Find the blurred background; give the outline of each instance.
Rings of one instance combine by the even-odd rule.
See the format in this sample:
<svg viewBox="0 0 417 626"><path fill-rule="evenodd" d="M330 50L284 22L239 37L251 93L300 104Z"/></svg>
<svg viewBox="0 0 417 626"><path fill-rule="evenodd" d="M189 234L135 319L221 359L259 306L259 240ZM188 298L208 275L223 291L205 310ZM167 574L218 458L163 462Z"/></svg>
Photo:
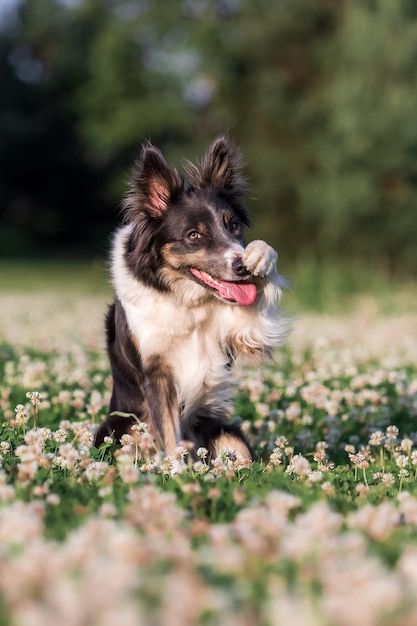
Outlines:
<svg viewBox="0 0 417 626"><path fill-rule="evenodd" d="M196 160L216 134L228 132L243 149L251 191L249 205L255 223L250 238L263 237L280 251L281 272L319 292L322 271L348 287L364 280L415 281L417 265L417 3L413 0L130 0L0 0L0 253L3 268L14 260L87 261L106 256L109 234L119 221L120 201L141 141L151 139L174 165L181 167L182 158Z"/></svg>

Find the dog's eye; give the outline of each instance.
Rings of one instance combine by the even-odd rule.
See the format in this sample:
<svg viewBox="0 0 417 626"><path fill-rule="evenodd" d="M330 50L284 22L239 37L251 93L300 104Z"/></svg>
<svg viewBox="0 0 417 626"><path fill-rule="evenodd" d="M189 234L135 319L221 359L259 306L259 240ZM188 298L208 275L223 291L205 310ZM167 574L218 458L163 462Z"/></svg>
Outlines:
<svg viewBox="0 0 417 626"><path fill-rule="evenodd" d="M187 234L187 238L191 240L196 240L201 238L201 234L196 230L192 230Z"/></svg>

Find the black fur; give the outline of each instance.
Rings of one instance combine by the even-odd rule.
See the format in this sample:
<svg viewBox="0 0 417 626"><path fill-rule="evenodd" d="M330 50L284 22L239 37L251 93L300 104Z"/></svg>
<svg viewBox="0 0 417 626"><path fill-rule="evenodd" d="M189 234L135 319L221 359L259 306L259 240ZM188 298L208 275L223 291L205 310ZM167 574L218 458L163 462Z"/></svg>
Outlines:
<svg viewBox="0 0 417 626"><path fill-rule="evenodd" d="M94 445L99 446L104 440L105 436L112 435L116 441L136 422L135 416L144 420L146 416L146 405L144 395L142 391L143 371L140 356L132 341L126 320L126 316L120 303L116 297L114 304L109 307L106 319L106 329L107 347L110 360L113 378L113 389L109 409L108 419L98 428ZM123 412L131 417L113 414L117 412Z"/></svg>
<svg viewBox="0 0 417 626"><path fill-rule="evenodd" d="M95 446L100 446L106 436L111 436L116 442L138 421L145 422L161 447L163 447L163 424L161 418L161 400L177 410L182 410L177 405L172 378L168 372L163 372L163 364L155 362L145 371L142 365L139 353L132 340L123 309L117 298L109 308L106 320L106 330L107 346L113 377L113 388L108 417L100 426L95 436ZM198 447L205 447L211 454L215 454L215 442L222 434L229 434L242 440L252 454L251 449L239 426L234 423L226 423L223 417L202 413L193 420L182 425L182 438L195 443L193 457ZM142 389L146 392L147 402ZM228 368L232 365L229 359Z"/></svg>
<svg viewBox="0 0 417 626"><path fill-rule="evenodd" d="M123 235L115 263L123 263L122 269L113 269L115 281L119 280L118 272L122 274L122 296L118 292L106 318L107 346L113 377L113 390L107 420L99 427L94 445L99 446L108 434L117 441L138 420L146 422L159 447L172 451L181 438L193 441L196 448L205 446L212 454L216 454L216 443L222 436L241 443L241 448L251 455L248 445L239 427L225 421L229 400L223 401L222 374L217 371L224 357L223 376L228 379L231 358L241 353L245 356L268 353L270 326L265 326L265 341L259 341L263 331L258 331L257 310L253 309L250 318L238 316L235 328L225 307L235 306L216 287L205 282L200 272L207 273L233 288L232 282L255 284L259 294L268 281L250 273L241 259L245 246L244 231L250 220L243 201L246 186L240 172L240 156L228 138L219 137L213 143L199 165L186 164L186 178L167 165L160 151L149 144L145 144L133 174L128 195L124 203L124 226L117 233ZM146 298L144 309L155 306L155 317L164 333L173 320L163 318L158 310L158 298L166 295L171 317L175 315L175 301L184 311L184 303L190 301L190 310L185 316L185 324L192 324L197 307L207 307L206 317L196 329L201 336L197 354L201 354L206 341L204 333L210 332L220 336L223 316L230 329L222 345L214 345L213 365L208 366L207 376L212 376L205 401L204 390L207 381L202 379L202 405L194 407L195 396L189 400L190 406L186 409L179 399L182 382L171 364L177 362L168 351L177 349L183 333L181 327L173 338L166 334L168 345L143 350L140 337L147 337L139 327L132 329L142 315L140 298ZM190 372L186 372L184 385L190 394ZM254 338L249 337L247 325L250 321L254 327ZM152 332L157 344L159 334L152 325ZM126 291L125 283L132 286L133 293ZM275 331L271 336L271 345L276 342ZM217 314L218 328L211 323ZM192 339L188 338L187 346L193 347ZM129 319L127 307L134 310ZM218 387L220 391L219 401L215 395ZM187 367L182 356L181 367Z"/></svg>

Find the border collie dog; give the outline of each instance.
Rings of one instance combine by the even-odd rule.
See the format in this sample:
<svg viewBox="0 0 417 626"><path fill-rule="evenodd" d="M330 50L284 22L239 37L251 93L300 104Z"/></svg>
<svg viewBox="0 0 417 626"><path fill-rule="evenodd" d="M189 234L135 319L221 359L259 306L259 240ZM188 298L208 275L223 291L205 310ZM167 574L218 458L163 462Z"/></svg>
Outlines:
<svg viewBox="0 0 417 626"><path fill-rule="evenodd" d="M238 457L251 460L251 452L238 426L227 421L232 409L232 394L234 387L230 365L240 357L252 361L271 355L273 348L282 342L286 326L277 309L283 283L276 270L277 254L266 242L257 240L245 245L244 230L249 224L248 214L243 204L245 185L240 172L240 156L228 137L215 138L199 165L186 164L184 177L167 164L161 152L149 143L144 145L130 184L130 190L124 203L125 222L115 233L112 245L111 266L115 299L109 310L106 322L108 351L113 375L113 390L108 416L97 432L95 445L99 446L108 434L117 440L138 420L147 424L159 447L170 456L182 440L190 440L197 448L206 447L212 457L232 448Z"/></svg>

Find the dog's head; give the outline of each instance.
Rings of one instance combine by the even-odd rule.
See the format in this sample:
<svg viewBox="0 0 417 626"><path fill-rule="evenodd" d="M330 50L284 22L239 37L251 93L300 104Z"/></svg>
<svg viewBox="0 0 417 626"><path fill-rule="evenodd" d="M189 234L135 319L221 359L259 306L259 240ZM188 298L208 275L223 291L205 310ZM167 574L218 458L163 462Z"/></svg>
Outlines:
<svg viewBox="0 0 417 626"><path fill-rule="evenodd" d="M246 305L252 304L256 297L256 289L251 276L243 264L242 255L245 245L244 230L249 224L249 217L242 202L245 188L240 171L240 156L228 138L219 136L211 145L199 165L186 164L185 177L167 164L161 152L150 144L144 145L131 182L130 191L125 201L126 220L132 227L126 255L127 265L134 276L159 290L183 291L192 292L194 298L201 300L214 297L225 301Z"/></svg>

